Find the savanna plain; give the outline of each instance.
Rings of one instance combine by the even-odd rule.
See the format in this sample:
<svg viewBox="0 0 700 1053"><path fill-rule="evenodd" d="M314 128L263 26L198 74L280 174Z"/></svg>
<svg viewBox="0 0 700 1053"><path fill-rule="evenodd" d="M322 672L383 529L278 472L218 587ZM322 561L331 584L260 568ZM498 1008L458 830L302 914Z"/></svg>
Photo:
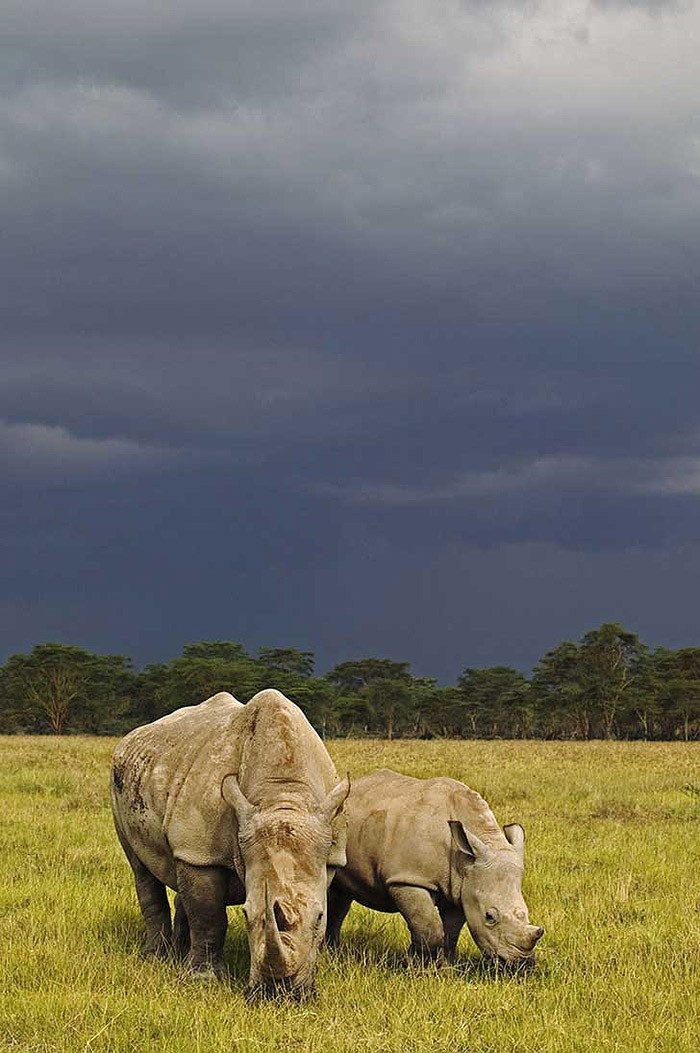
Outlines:
<svg viewBox="0 0 700 1053"><path fill-rule="evenodd" d="M151 1051L155 1053L296 1050L312 1053L411 1053L421 1051L611 1051L673 1053L698 1049L700 1037L700 743L585 743L485 741L331 741L326 743L340 773L357 775L385 766L419 777L448 773L483 793L500 823L520 821L527 832L524 892L533 922L546 926L536 967L525 974L500 974L482 962L465 928L456 966L426 970L406 963L408 935L400 918L353 907L344 929L344 945L336 955L322 954L317 975L318 999L300 1005L281 1003L247 1004L243 994L248 972L247 942L240 909L230 908L226 954L230 977L223 982L194 980L177 965L146 960L140 954L143 930L130 872L113 831L108 800L109 757L115 740L85 737L0 739L0 1049L36 1053Z"/></svg>

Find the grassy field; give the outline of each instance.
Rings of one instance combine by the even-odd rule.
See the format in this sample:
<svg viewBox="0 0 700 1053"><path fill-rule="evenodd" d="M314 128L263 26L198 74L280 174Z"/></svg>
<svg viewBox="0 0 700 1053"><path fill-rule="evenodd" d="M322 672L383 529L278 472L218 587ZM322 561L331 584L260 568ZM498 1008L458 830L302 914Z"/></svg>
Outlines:
<svg viewBox="0 0 700 1053"><path fill-rule="evenodd" d="M405 964L407 934L400 919L354 907L346 924L344 948L337 957L321 956L317 1001L301 1005L247 1005L242 994L248 971L247 947L240 910L231 909L227 953L232 978L226 983L193 980L173 966L141 959L142 926L130 873L112 830L107 789L111 740L82 738L49 739L12 737L0 742L0 1049L19 1051L155 1051L159 1053L296 1050L312 1053L417 1053L421 1051L608 1051L678 1053L697 1049L700 1035L700 744L666 744L338 741L327 744L339 771L357 775L384 765L413 775L450 774L484 793L500 822L521 821L528 835L525 892L532 920L546 928L536 969L524 977L497 976L483 968L465 929L456 967L425 971Z"/></svg>

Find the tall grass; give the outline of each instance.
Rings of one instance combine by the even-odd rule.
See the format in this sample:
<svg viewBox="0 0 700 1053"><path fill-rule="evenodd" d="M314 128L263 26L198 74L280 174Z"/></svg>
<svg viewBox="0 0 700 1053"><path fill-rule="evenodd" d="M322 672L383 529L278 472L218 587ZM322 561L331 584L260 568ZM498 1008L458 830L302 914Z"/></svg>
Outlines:
<svg viewBox="0 0 700 1053"><path fill-rule="evenodd" d="M110 740L85 738L0 738L0 1048L29 1053L90 1051L308 1051L312 1053L380 1053L514 1051L609 1051L675 1053L697 1049L700 1032L700 745L509 742L329 742L338 770L356 775L385 765L413 775L450 774L484 793L500 822L520 821L527 831L525 894L533 921L546 927L536 969L525 976L496 975L483 965L467 934L463 935L456 967L423 971L406 963L407 932L400 919L354 907L344 930L344 947L336 957L323 954L318 973L319 999L304 1005L246 1004L247 948L240 910L231 908L226 951L230 981L197 981L171 964L143 960L139 950L143 931L130 874L112 829L107 790Z"/></svg>

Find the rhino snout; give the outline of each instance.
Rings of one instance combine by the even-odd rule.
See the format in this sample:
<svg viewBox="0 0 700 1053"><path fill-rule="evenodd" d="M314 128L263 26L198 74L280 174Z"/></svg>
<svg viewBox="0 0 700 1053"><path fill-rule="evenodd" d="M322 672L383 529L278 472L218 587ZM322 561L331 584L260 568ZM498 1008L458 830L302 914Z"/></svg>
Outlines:
<svg viewBox="0 0 700 1053"><path fill-rule="evenodd" d="M508 940L497 952L497 956L503 963L534 962L535 957L534 950L537 943L545 933L544 927L528 925L523 932L519 934L512 940Z"/></svg>

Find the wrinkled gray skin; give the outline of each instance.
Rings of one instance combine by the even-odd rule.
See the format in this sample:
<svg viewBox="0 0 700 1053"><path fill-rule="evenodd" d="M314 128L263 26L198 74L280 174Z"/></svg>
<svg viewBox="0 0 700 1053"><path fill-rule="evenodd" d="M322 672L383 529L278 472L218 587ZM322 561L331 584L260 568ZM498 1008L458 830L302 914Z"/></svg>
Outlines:
<svg viewBox="0 0 700 1053"><path fill-rule="evenodd" d="M264 690L243 706L225 691L132 731L118 744L113 757L111 787L112 809L117 834L133 871L139 903L147 928L146 952L165 957L172 950L184 957L193 973L222 973L227 904L244 904L251 959L249 989L257 993L287 992L298 998L312 991L315 960L325 932L327 887L337 867L345 862L345 822L342 810L348 791L347 779L341 783L324 745L299 709L276 690ZM177 891L174 931L165 886Z"/></svg>
<svg viewBox="0 0 700 1053"><path fill-rule="evenodd" d="M412 952L424 960L454 960L459 935L465 920L475 942L485 956L508 963L534 961L534 949L544 930L529 923L528 912L522 893L524 834L522 827L512 823L501 830L483 797L458 781L443 777L419 780L388 770L381 770L354 781L346 806L348 824L346 865L338 871L329 892L328 943L338 944L342 923L353 900L378 911L400 912L409 926Z"/></svg>

